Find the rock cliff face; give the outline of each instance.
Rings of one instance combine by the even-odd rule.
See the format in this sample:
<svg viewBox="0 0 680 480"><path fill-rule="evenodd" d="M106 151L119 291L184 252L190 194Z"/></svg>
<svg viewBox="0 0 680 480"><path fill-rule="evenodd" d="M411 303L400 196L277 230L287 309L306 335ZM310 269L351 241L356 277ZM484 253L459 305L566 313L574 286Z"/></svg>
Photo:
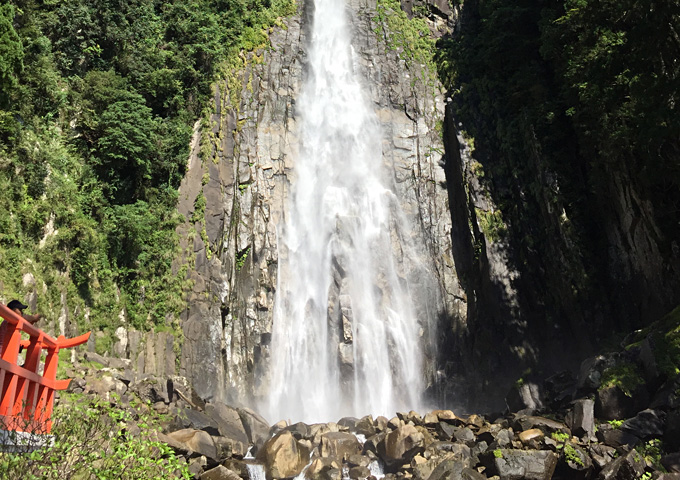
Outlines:
<svg viewBox="0 0 680 480"><path fill-rule="evenodd" d="M296 101L305 73L307 28L314 15L312 2L304 2L300 7L300 15L284 20L285 26L270 33L271 48L251 54L244 62L245 68L234 77L215 85L215 109L208 125L196 125L188 172L180 190L180 211L188 221L180 228L193 287L189 297L189 307L182 319L183 339L180 373L191 380L199 396L246 403L265 395L274 298L277 282L277 226L284 222L299 146ZM445 103L431 74L410 67L390 45L389 32L378 37L376 4L370 1L356 0L347 5L354 24L353 41L358 67L367 78L367 89L382 128L383 162L389 169L403 209L414 228L414 240L424 247L424 260L436 273L440 291L430 293L436 304L419 306L436 310L437 317L465 320L466 304L456 274L451 248L451 226L445 175L442 162L441 122ZM429 369L434 379L435 359L429 359Z"/></svg>
<svg viewBox="0 0 680 480"><path fill-rule="evenodd" d="M578 142L577 135L568 131L561 140L537 135L535 127L518 108L507 115L517 128L510 133L502 127L509 121L480 114L484 109L474 103L489 100L456 95L448 107L444 124L445 161L453 227L453 255L468 302L466 328L448 330L445 344L451 347L445 370L449 379L464 373L449 384L465 389L472 399L493 400L527 369L542 375L562 369L575 370L584 357L619 333L649 325L680 302L679 251L676 240L663 231L649 188L627 164L597 166L587 151L569 152ZM488 5L474 0L467 1L457 27L467 39L479 36L480 19ZM467 129L478 132L473 154L461 132ZM460 78L470 86L478 78L458 65ZM500 144L511 136L519 147L513 152ZM476 402L476 408L502 408L503 403ZM557 168L555 158L572 168L570 174ZM494 98L504 105L510 100L497 92ZM491 54L474 51L473 55Z"/></svg>
<svg viewBox="0 0 680 480"><path fill-rule="evenodd" d="M664 238L655 224L653 206L645 200L632 172L607 172L609 189L592 193L584 186L560 186L528 127L526 167L532 186L511 184L512 180L484 177L485 164L504 161L500 153L483 149L481 138L474 156L462 133L464 129L441 93L433 74L405 61L374 1L351 0L347 8L352 18L355 55L382 128L383 162L389 169L403 209L414 228L414 241L424 246L424 260L436 274L439 285L430 297L421 299L420 308L435 308L440 327L438 357L427 359L429 389L440 405L456 407L463 403L478 409L502 407L505 392L527 367L546 374L564 368L572 369L614 330L624 331L653 321L679 301L680 260L677 243ZM297 100L306 72L307 31L314 14L312 1L301 2L299 13L270 33L271 47L243 58L244 68L215 86L214 110L209 122L196 125L188 172L180 190L180 211L188 221L180 227L192 283L188 308L181 319L183 334L179 373L189 378L202 398L249 403L266 395L273 309L278 275L277 229L285 220L299 146ZM432 34L438 36L449 29L465 29L465 19L459 8L452 9L444 2L401 2L406 13L429 11ZM553 193L562 187L583 189L584 203L593 207L587 228L573 223L572 210ZM512 212L499 210L501 196L506 207L513 204Z"/></svg>

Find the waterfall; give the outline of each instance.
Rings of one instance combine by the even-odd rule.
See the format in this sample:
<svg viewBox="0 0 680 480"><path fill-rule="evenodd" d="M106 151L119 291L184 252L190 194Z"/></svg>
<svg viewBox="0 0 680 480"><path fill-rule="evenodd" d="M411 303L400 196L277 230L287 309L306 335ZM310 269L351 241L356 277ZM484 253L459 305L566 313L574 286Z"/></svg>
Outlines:
<svg viewBox="0 0 680 480"><path fill-rule="evenodd" d="M286 419L309 422L333 420L348 415L393 415L397 410L419 409L424 385L423 361L427 312L417 311L411 297L428 282L418 279L431 274L417 259L413 230L401 209L382 153L382 133L371 103L362 89L359 62L351 43L348 13L342 0L315 0L314 20L308 47L308 73L297 103L301 138L300 157L295 159L290 198L283 223L278 227L279 265L271 348L269 404L261 406L271 421Z"/></svg>

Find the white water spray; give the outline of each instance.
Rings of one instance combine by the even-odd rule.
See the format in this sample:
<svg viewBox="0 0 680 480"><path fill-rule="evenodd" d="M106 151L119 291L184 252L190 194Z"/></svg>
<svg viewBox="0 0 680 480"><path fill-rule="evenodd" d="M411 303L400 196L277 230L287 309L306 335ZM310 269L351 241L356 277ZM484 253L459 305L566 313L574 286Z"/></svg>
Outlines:
<svg viewBox="0 0 680 480"><path fill-rule="evenodd" d="M295 177L284 225L279 227L279 272L271 351L271 385L266 410L271 421L282 419L311 422L332 420L347 415L392 415L401 409L418 409L424 387L422 332L427 321L417 317L411 298L414 272L426 271L415 258L412 234L384 172L381 144L382 136L376 117L361 87L358 67L350 40L347 14L342 0L315 0L314 22L309 49L309 72L297 105L300 113L301 153L295 164Z"/></svg>

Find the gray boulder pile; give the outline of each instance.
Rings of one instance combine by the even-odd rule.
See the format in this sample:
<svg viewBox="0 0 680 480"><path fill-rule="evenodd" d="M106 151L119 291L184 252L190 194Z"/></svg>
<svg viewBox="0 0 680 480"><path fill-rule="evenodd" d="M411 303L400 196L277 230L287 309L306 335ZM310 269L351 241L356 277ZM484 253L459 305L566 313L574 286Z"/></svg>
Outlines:
<svg viewBox="0 0 680 480"><path fill-rule="evenodd" d="M616 480L680 479L680 329L673 327L639 332L625 341L620 351L585 359L577 375L565 372L543 379L527 377L519 380L506 397L507 411L484 415L465 415L448 410L436 410L422 415L416 412L400 413L390 419L382 417L343 418L336 422L313 424L279 422L272 426L254 411L199 398L183 377L162 378L133 373L123 361L86 354L87 363L78 365L81 376L73 381L70 390L95 395L123 405L136 396L165 419L159 438L185 458L195 479L208 480L226 479L273 480L302 476L309 480L447 480L591 479Z"/></svg>

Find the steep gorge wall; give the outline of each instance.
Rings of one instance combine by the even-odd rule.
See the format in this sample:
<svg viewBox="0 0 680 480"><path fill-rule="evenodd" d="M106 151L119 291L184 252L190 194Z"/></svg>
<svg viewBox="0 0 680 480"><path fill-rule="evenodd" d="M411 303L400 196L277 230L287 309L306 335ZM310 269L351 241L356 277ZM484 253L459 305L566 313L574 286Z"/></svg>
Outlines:
<svg viewBox="0 0 680 480"><path fill-rule="evenodd" d="M562 369L577 370L582 359L623 334L657 320L680 302L679 247L671 232L677 227L662 230L654 193L634 166L645 164L627 151L619 158L599 159L597 149L585 149L568 115L560 116L562 104L552 105L555 118L547 122L538 113L547 102L541 95L556 96L553 73L538 51L538 26L530 23L540 17L542 6L517 6L513 16L498 4L468 1L457 27L455 49L470 49L457 57L457 80L446 114L444 137L453 229L454 258L468 301L468 324L463 331L450 330L446 343L452 347L447 370L448 376L461 375L452 385L465 386L478 405L503 406L497 400L526 369L543 376ZM502 32L488 25L503 26Z"/></svg>

